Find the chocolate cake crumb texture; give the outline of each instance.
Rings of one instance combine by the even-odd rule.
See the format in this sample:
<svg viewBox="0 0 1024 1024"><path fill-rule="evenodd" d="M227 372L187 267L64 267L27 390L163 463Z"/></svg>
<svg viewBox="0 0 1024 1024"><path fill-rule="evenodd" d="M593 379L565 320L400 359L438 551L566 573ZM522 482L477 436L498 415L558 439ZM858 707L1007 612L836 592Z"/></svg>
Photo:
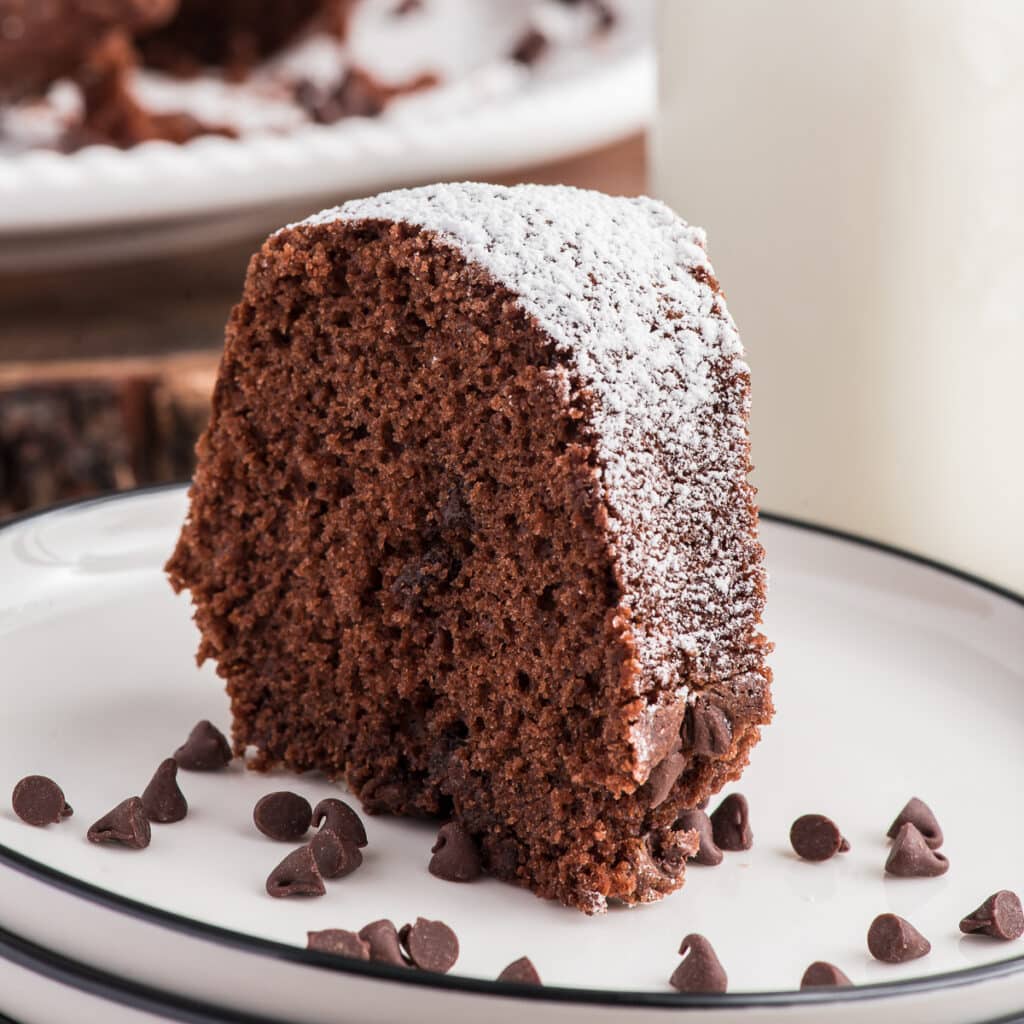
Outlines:
<svg viewBox="0 0 1024 1024"><path fill-rule="evenodd" d="M290 791L277 791L264 796L254 805L253 820L257 829L268 838L284 841L294 841L303 837L309 829L313 818L313 811L308 801L300 795Z"/></svg>
<svg viewBox="0 0 1024 1024"><path fill-rule="evenodd" d="M192 730L184 744L175 751L174 758L181 769L192 771L213 771L226 767L232 761L232 753L230 745L224 735L209 720L201 720Z"/></svg>
<svg viewBox="0 0 1024 1024"><path fill-rule="evenodd" d="M335 879L347 876L356 870L362 863L362 855L356 843L349 839L340 837L330 829L325 828L318 832L309 843L315 861L322 877L326 879Z"/></svg>
<svg viewBox="0 0 1024 1024"><path fill-rule="evenodd" d="M570 188L449 184L355 201L273 235L251 263L245 293L231 320L210 428L202 441L188 524L167 569L176 588L190 588L203 638L200 656L216 660L232 699L235 744L256 750L256 764L342 775L368 811L454 819L474 838L486 871L593 914L609 902L648 903L679 887L697 836L672 827L679 815L739 775L771 712L766 641L758 629L766 584L748 473L749 378L735 329L703 249L703 235L653 200L614 198Z"/></svg>
<svg viewBox="0 0 1024 1024"><path fill-rule="evenodd" d="M414 224L456 248L507 288L553 340L593 399L592 413L599 466L598 482L609 508L609 529L622 560L623 600L632 610L638 660L649 666L653 680L637 679L637 694L646 692L645 682L668 686L676 700L689 694L682 669L711 675L728 656L725 640L739 633L749 645L764 602L764 569L749 525L750 507L736 498L746 493L748 373L739 336L714 283L703 230L687 225L661 203L646 198L622 199L569 187L521 186L513 188L464 183L396 191L348 203L306 219L300 227L379 221ZM730 545L713 559L693 555L699 543L712 541L704 516L731 516ZM654 705L634 728L640 782L650 774L652 728L659 708ZM681 515L694 528L689 544L679 545ZM700 476L672 473L673 466L705 468ZM761 663L752 658L735 669L758 671ZM717 404L730 399L734 412L722 417Z"/></svg>
<svg viewBox="0 0 1024 1024"><path fill-rule="evenodd" d="M900 827L894 840L885 864L886 874L904 878L935 877L945 874L949 868L949 861L944 855L929 846L927 841L915 825L908 821Z"/></svg>
<svg viewBox="0 0 1024 1024"><path fill-rule="evenodd" d="M187 801L177 783L177 775L178 765L174 758L166 758L157 768L151 780L142 793L141 800L145 815L150 822L163 823L172 823L180 821L186 817L188 810Z"/></svg>
<svg viewBox="0 0 1024 1024"><path fill-rule="evenodd" d="M115 844L134 849L142 849L149 846L151 839L151 828L141 798L135 795L123 801L98 820L88 829L87 838L90 842L97 844Z"/></svg>
<svg viewBox="0 0 1024 1024"><path fill-rule="evenodd" d="M309 845L305 845L289 853L269 875L266 882L266 891L271 896L277 898L323 896L326 890L313 853Z"/></svg>
<svg viewBox="0 0 1024 1024"><path fill-rule="evenodd" d="M1024 935L1024 910L1017 894L1008 890L1000 890L993 894L980 906L961 920L959 925L960 931L966 934L980 934L1005 941L1015 940Z"/></svg>
<svg viewBox="0 0 1024 1024"><path fill-rule="evenodd" d="M368 943L370 954L370 959L374 961L403 967L408 965L401 951L397 930L393 922L387 919L382 919L370 923L362 928L359 933L359 937Z"/></svg>
<svg viewBox="0 0 1024 1024"><path fill-rule="evenodd" d="M915 826L931 849L937 849L941 847L944 839L942 830L931 808L917 797L913 797L907 803L894 820L887 831L888 838L895 839L903 825L909 823Z"/></svg>
<svg viewBox="0 0 1024 1024"><path fill-rule="evenodd" d="M334 954L352 959L365 960L370 960L370 945L356 933L342 929L327 929L316 931L307 932L307 949Z"/></svg>
<svg viewBox="0 0 1024 1024"><path fill-rule="evenodd" d="M366 847L367 837L363 823L358 814L345 802L335 798L327 798L320 801L313 810L312 821L314 827L332 831L341 838L352 842L359 847Z"/></svg>
<svg viewBox="0 0 1024 1024"><path fill-rule="evenodd" d="M710 816L714 841L720 849L731 852L743 851L751 848L753 844L753 835L749 820L749 804L743 795L734 793L725 798Z"/></svg>
<svg viewBox="0 0 1024 1024"><path fill-rule="evenodd" d="M825 816L818 814L807 814L796 819L790 829L790 842L798 856L809 861L823 861L829 859L839 852L847 852L850 847L833 821Z"/></svg>
<svg viewBox="0 0 1024 1024"><path fill-rule="evenodd" d="M847 987L852 986L852 982L846 974L833 964L822 961L817 961L808 966L802 977L800 985L801 989L825 987Z"/></svg>
<svg viewBox="0 0 1024 1024"><path fill-rule="evenodd" d="M66 801L63 791L51 778L38 775L31 775L22 779L15 785L12 795L12 807L16 815L25 823L38 827L57 823L73 814L72 808Z"/></svg>
<svg viewBox="0 0 1024 1024"><path fill-rule="evenodd" d="M877 960L889 963L902 963L925 956L931 951L931 944L915 927L903 918L891 913L884 913L875 918L868 931L867 942L870 953Z"/></svg>
<svg viewBox="0 0 1024 1024"><path fill-rule="evenodd" d="M412 924L406 924L398 931L398 939L410 962L418 968L438 973L447 973L456 963L459 953L459 942L453 930L443 922L420 917Z"/></svg>
<svg viewBox="0 0 1024 1024"><path fill-rule="evenodd" d="M671 976L670 985L679 992L700 993L723 993L727 991L728 985L727 974L708 939L696 933L685 936L678 951L683 959Z"/></svg>
<svg viewBox="0 0 1024 1024"><path fill-rule="evenodd" d="M458 882L469 882L479 877L481 873L480 857L475 844L464 828L456 822L449 822L442 826L432 850L432 856L428 866L430 873L444 880Z"/></svg>

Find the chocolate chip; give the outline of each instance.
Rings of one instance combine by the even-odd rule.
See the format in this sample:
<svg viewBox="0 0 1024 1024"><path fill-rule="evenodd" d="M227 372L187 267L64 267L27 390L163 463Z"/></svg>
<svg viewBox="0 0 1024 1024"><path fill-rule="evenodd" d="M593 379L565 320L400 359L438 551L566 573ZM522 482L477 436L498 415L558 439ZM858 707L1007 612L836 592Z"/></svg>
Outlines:
<svg viewBox="0 0 1024 1024"><path fill-rule="evenodd" d="M456 962L459 954L459 942L453 930L442 922L419 917L413 925L405 924L398 934L399 942L405 950L410 961L418 968L439 973L447 973Z"/></svg>
<svg viewBox="0 0 1024 1024"><path fill-rule="evenodd" d="M724 851L737 851L751 849L753 842L753 837L749 822L749 810L746 798L740 794L732 794L724 799L718 807L710 816L715 843Z"/></svg>
<svg viewBox="0 0 1024 1024"><path fill-rule="evenodd" d="M885 913L875 918L868 931L867 944L872 956L881 961L889 963L901 963L922 957L930 952L931 946L928 940L923 936L906 920L892 913Z"/></svg>
<svg viewBox="0 0 1024 1024"><path fill-rule="evenodd" d="M902 826L907 823L913 824L923 836L928 846L932 849L938 849L943 843L943 832L930 808L922 801L915 797L910 799L894 820L887 832L887 836L892 839L896 838Z"/></svg>
<svg viewBox="0 0 1024 1024"><path fill-rule="evenodd" d="M732 725L725 713L717 706L704 699L694 704L684 721L683 736L685 746L691 754L708 757L721 757L729 752L732 742Z"/></svg>
<svg viewBox="0 0 1024 1024"><path fill-rule="evenodd" d="M339 838L332 830L324 829L317 833L309 844L322 878L332 879L341 878L355 871L362 864L362 855L358 847L350 840Z"/></svg>
<svg viewBox="0 0 1024 1024"><path fill-rule="evenodd" d="M266 882L266 890L270 896L277 898L297 896L319 896L325 893L325 887L310 846L305 845L288 854L270 874Z"/></svg>
<svg viewBox="0 0 1024 1024"><path fill-rule="evenodd" d="M367 846L367 838L364 826L359 816L347 803L335 798L327 798L319 802L313 811L312 821L315 827L329 829L341 838L350 840L360 847Z"/></svg>
<svg viewBox="0 0 1024 1024"><path fill-rule="evenodd" d="M370 945L356 933L342 929L326 929L317 931L308 931L307 936L307 949L329 953L353 959L364 960L370 960Z"/></svg>
<svg viewBox="0 0 1024 1024"><path fill-rule="evenodd" d="M213 771L227 766L232 759L231 747L223 734L209 720L202 720L194 727L185 743L175 751L174 758L182 769L194 771Z"/></svg>
<svg viewBox="0 0 1024 1024"><path fill-rule="evenodd" d="M801 989L821 987L847 987L853 984L846 974L837 967L827 962L821 961L816 961L809 966L804 973L800 985Z"/></svg>
<svg viewBox="0 0 1024 1024"><path fill-rule="evenodd" d="M72 808L67 804L62 790L52 779L38 775L31 775L20 780L14 788L12 795L12 804L14 812L22 821L37 827L58 822L72 815Z"/></svg>
<svg viewBox="0 0 1024 1024"><path fill-rule="evenodd" d="M151 780L143 792L141 798L145 815L151 822L164 823L172 823L182 820L187 815L188 804L176 781L178 765L174 758L166 758L158 767Z"/></svg>
<svg viewBox="0 0 1024 1024"><path fill-rule="evenodd" d="M547 37L536 28L529 28L514 48L510 56L513 61L526 65L532 65L545 53L549 45Z"/></svg>
<svg viewBox="0 0 1024 1024"><path fill-rule="evenodd" d="M670 979L670 985L678 991L683 992L723 993L727 991L727 975L710 943L703 935L691 934L685 937L678 952L684 958L674 971Z"/></svg>
<svg viewBox="0 0 1024 1024"><path fill-rule="evenodd" d="M647 782L650 795L649 807L653 809L661 805L668 796L687 763L687 759L681 752L681 742L677 739L674 745L662 760L652 769Z"/></svg>
<svg viewBox="0 0 1024 1024"><path fill-rule="evenodd" d="M684 811L673 825L673 829L688 831L694 830L698 833L699 847L691 859L695 863L708 866L715 866L721 863L724 856L722 851L715 842L711 820L703 810L694 809Z"/></svg>
<svg viewBox="0 0 1024 1024"><path fill-rule="evenodd" d="M140 797L135 796L124 800L90 827L87 833L87 839L91 842L99 844L112 843L126 846L133 849L142 849L148 846L151 840L151 828Z"/></svg>
<svg viewBox="0 0 1024 1024"><path fill-rule="evenodd" d="M1020 899L1013 891L1001 890L992 895L980 906L960 922L960 931L966 934L982 934L1003 940L1014 940L1024 935L1024 913Z"/></svg>
<svg viewBox="0 0 1024 1024"><path fill-rule="evenodd" d="M293 792L287 791L278 791L263 796L256 804L253 811L253 820L258 830L269 838L284 841L294 841L303 837L309 829L314 814L308 800Z"/></svg>
<svg viewBox="0 0 1024 1024"><path fill-rule="evenodd" d="M457 882L469 882L479 877L481 873L480 857L475 844L472 839L462 826L456 822L449 822L440 828L437 839L432 849L432 857L428 866L429 872L440 879Z"/></svg>
<svg viewBox="0 0 1024 1024"><path fill-rule="evenodd" d="M935 877L945 874L950 866L948 860L944 855L929 847L925 838L913 823L907 822L899 829L885 864L885 873L895 876L907 878L920 877Z"/></svg>
<svg viewBox="0 0 1024 1024"><path fill-rule="evenodd" d="M837 853L849 851L849 846L832 820L820 814L807 814L796 819L791 827L790 834L791 845L799 857L809 861L823 861L829 859Z"/></svg>
<svg viewBox="0 0 1024 1024"><path fill-rule="evenodd" d="M408 966L400 947L397 930L393 922L387 919L381 919L364 926L358 934L369 946L371 960L398 966Z"/></svg>
<svg viewBox="0 0 1024 1024"><path fill-rule="evenodd" d="M529 958L524 956L514 961L504 968L498 976L497 981L537 986L542 985L538 972Z"/></svg>

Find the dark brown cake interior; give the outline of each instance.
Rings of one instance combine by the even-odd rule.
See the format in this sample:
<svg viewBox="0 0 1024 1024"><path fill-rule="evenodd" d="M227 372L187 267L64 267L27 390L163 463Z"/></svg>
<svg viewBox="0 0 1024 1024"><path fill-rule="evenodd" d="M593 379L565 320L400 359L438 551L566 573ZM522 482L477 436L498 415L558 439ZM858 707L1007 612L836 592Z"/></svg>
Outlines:
<svg viewBox="0 0 1024 1024"><path fill-rule="evenodd" d="M589 891L634 902L676 887L694 836L671 828L678 811L744 765L762 710L759 691L745 720L742 695L728 694L732 730L714 756L735 755L727 766L713 758L693 758L670 799L652 810L631 776L635 761L624 710L636 700L629 663L633 653L596 487L585 391L575 407L558 392L554 347L507 291L450 249L405 225L367 224L276 235L253 260L243 302L234 310L211 424L193 497L192 518L168 570L178 587L190 586L204 638L199 656L216 658L234 704L237 747L255 746L257 763L343 774L370 811L458 817L475 837L491 872L585 908Z"/></svg>

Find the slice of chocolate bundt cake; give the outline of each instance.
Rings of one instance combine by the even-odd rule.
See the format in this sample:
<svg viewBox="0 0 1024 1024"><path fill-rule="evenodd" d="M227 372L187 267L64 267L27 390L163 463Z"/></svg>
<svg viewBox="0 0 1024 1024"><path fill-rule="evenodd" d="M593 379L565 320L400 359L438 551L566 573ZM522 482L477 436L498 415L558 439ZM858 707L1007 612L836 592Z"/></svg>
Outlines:
<svg viewBox="0 0 1024 1024"><path fill-rule="evenodd" d="M190 589L202 638L199 659L214 658L232 699L236 748L255 748L255 763L342 775L370 812L454 817L472 834L491 873L592 913L615 901L650 902L680 886L697 833L674 828L679 814L739 775L771 711L766 640L757 632L766 591L753 490L747 481L749 377L741 346L704 250L704 236L659 203L558 187L449 184L390 193L330 210L272 236L251 261L243 297L231 316L210 426L202 441L189 518L167 570L176 589Z"/></svg>

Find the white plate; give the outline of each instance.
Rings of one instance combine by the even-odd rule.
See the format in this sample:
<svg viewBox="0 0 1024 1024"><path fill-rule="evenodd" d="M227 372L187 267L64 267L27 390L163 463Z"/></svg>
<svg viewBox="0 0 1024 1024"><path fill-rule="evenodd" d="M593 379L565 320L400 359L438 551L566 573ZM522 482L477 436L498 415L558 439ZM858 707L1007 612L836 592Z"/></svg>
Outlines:
<svg viewBox="0 0 1024 1024"><path fill-rule="evenodd" d="M540 1020L634 1019L671 1005L724 1022L786 1019L852 1021L891 1011L907 1022L987 1020L1024 1009L1024 946L959 936L957 920L997 888L1024 889L1024 819L1012 811L1024 783L1024 601L908 558L789 523L764 523L772 582L766 630L775 641L777 715L740 787L750 797L756 846L713 869L692 867L686 888L659 904L590 919L488 878L467 887L439 881L424 870L435 830L430 824L370 817L364 867L314 901L273 901L262 892L266 874L289 848L256 834L249 817L256 798L274 788L291 787L315 800L336 790L319 776L269 778L241 771L180 776L193 810L182 824L155 827L152 846L142 853L90 846L83 838L87 826L116 802L141 790L155 766L202 716L226 725L226 699L212 669L194 669L195 634L186 600L173 597L160 572L184 512L184 491L177 488L88 503L34 517L0 530L0 654L5 698L0 790L35 771L60 780L76 813L60 826L37 831L0 810L0 926L57 953L162 990L284 1020L335 1021L340 1005L359 1021L423 1020L515 1020L527 1011ZM359 926L383 915L400 922L419 915L444 918L463 940L456 976L436 977L335 960L302 951L306 929ZM951 870L939 880L885 879L885 827L914 793L933 805L945 829ZM674 995L666 984L680 939L690 930L709 935L730 975L730 996L693 999ZM929 957L900 967L875 963L866 953L865 934L872 917L888 910L907 916L934 944ZM787 846L789 823L809 810L833 815L853 845L850 853L819 866L798 861ZM821 958L840 964L859 988L818 994L792 992L808 962ZM548 987L515 999L488 980L523 953L532 957Z"/></svg>
<svg viewBox="0 0 1024 1024"><path fill-rule="evenodd" d="M468 93L458 102L405 101L376 119L349 118L328 126L305 125L285 135L256 134L236 140L206 135L183 145L151 141L126 150L94 145L69 155L40 150L0 157L0 270L130 257L262 233L329 203L399 185L486 176L563 158L623 138L647 125L654 107L654 61L647 42L635 33L624 33L560 73L529 78L518 88L493 95Z"/></svg>

